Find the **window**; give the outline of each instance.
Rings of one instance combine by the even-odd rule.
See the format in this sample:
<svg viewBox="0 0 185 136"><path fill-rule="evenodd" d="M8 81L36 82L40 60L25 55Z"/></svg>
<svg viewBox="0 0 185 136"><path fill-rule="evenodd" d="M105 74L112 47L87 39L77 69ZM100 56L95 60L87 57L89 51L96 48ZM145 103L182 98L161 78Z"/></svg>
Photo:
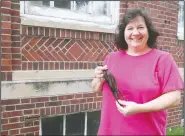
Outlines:
<svg viewBox="0 0 185 136"><path fill-rule="evenodd" d="M179 40L184 40L184 1L179 1L179 5L178 20L178 31L177 35Z"/></svg>
<svg viewBox="0 0 185 136"><path fill-rule="evenodd" d="M55 116L57 117L42 118L42 122L41 120L42 126L41 124L42 128L42 135L63 135L63 117L61 116Z"/></svg>
<svg viewBox="0 0 185 136"><path fill-rule="evenodd" d="M70 28L73 29L78 29L82 26L86 26L82 28L85 30L85 27L90 26L92 30L93 31L94 27L97 32L96 28L102 28L102 31L106 30L104 29L111 30L114 34L114 31L118 23L119 19L119 1L68 1L64 0L58 1L46 1L42 0L44 1L21 1L21 13L22 21L23 23L27 21L27 23L29 23L27 20L29 19L33 21L37 20L37 21L45 23L49 22L51 25L51 22L55 23L59 23L61 27L66 26L62 24L70 24ZM40 24L38 23L34 23L38 25ZM49 26L47 27L51 27L53 26ZM71 27L73 24L72 28Z"/></svg>
<svg viewBox="0 0 185 136"><path fill-rule="evenodd" d="M51 117L45 117L41 119L41 134L39 135L52 135L52 136L56 135L60 136L65 135L95 135L97 134L100 122L100 111L94 111L90 112L81 112L73 114L59 116Z"/></svg>

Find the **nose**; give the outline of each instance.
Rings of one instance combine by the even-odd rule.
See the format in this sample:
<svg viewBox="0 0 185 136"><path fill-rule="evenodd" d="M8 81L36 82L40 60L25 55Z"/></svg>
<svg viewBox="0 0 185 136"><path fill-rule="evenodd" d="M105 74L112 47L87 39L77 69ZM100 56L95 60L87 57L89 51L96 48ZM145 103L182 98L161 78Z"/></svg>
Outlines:
<svg viewBox="0 0 185 136"><path fill-rule="evenodd" d="M133 29L132 34L133 35L138 35L139 33L140 32L136 29Z"/></svg>

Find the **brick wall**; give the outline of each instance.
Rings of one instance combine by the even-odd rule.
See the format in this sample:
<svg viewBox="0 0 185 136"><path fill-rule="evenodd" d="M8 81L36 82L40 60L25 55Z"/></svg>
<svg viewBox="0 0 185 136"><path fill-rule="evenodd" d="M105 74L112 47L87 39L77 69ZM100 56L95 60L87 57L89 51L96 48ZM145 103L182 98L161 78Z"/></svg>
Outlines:
<svg viewBox="0 0 185 136"><path fill-rule="evenodd" d="M101 104L102 98L100 93L83 93L79 94L68 95L58 96L45 97L29 98L3 100L1 103L3 105L1 106L2 110L2 122L1 120L3 132L1 133L4 135L14 135L21 134L34 135L38 135L39 133L39 122L41 117L46 117L52 115L59 115L70 114L80 112L91 111L100 110L101 108Z"/></svg>
<svg viewBox="0 0 185 136"><path fill-rule="evenodd" d="M106 54L111 51L115 50L113 43L114 35L109 33L92 32L88 31L82 31L41 27L21 25L20 22L20 6L19 1L1 1L1 20L2 36L1 34L2 41L1 45L2 53L2 67L1 65L2 75L1 79L4 81L12 81L12 72L18 70L26 71L37 70L64 70L93 69L97 63L102 62ZM101 94L91 93L81 93L79 94L52 96L36 97L13 99L5 99L1 101L2 117L1 124L2 122L2 134L7 135L7 134L14 135L38 135L39 131L39 124L40 118L45 116L54 115L73 113L80 111L93 110L101 110ZM178 44L178 40L176 39L177 27L177 2L173 1L169 2L165 1L159 1L147 2L141 1L137 2L131 1L130 2L120 1L120 19L127 8L143 7L151 14L154 24L159 30L161 35L158 40L158 44L160 49L170 52L174 57L179 67L183 68L183 44ZM168 121L168 127L172 127L180 125L181 114L182 110L182 101L179 106L174 108L169 111Z"/></svg>
<svg viewBox="0 0 185 136"><path fill-rule="evenodd" d="M113 34L105 33L82 31L53 28L35 27L29 26L22 26L21 37L22 41L21 51L22 49L22 64L21 66L22 70L58 70L71 69L69 70L78 69L93 69L97 62L102 61L107 53L115 48L113 42L114 36Z"/></svg>

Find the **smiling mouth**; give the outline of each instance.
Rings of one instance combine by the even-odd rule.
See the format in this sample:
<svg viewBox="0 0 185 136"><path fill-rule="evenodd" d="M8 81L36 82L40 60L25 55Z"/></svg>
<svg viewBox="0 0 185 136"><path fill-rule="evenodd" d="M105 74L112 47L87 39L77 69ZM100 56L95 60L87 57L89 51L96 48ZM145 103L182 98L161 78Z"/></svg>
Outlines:
<svg viewBox="0 0 185 136"><path fill-rule="evenodd" d="M137 39L130 39L133 41L141 41L143 39L141 38Z"/></svg>

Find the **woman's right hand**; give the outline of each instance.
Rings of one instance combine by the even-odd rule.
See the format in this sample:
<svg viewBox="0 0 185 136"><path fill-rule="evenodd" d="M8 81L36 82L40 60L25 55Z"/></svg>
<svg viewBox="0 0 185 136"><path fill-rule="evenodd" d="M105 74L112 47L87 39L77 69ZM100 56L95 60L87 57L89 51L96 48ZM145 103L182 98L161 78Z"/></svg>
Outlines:
<svg viewBox="0 0 185 136"><path fill-rule="evenodd" d="M105 66L98 66L95 68L93 81L92 82L92 91L95 92L100 92L102 89L103 84L105 80L104 81L103 75L104 77L103 70L107 70L107 68L108 70L107 65L103 65Z"/></svg>
<svg viewBox="0 0 185 136"><path fill-rule="evenodd" d="M107 65L103 65L105 66L97 66L95 69L94 74L94 78L97 78L102 79L104 75L103 72L103 70L107 70L107 68L108 70Z"/></svg>

